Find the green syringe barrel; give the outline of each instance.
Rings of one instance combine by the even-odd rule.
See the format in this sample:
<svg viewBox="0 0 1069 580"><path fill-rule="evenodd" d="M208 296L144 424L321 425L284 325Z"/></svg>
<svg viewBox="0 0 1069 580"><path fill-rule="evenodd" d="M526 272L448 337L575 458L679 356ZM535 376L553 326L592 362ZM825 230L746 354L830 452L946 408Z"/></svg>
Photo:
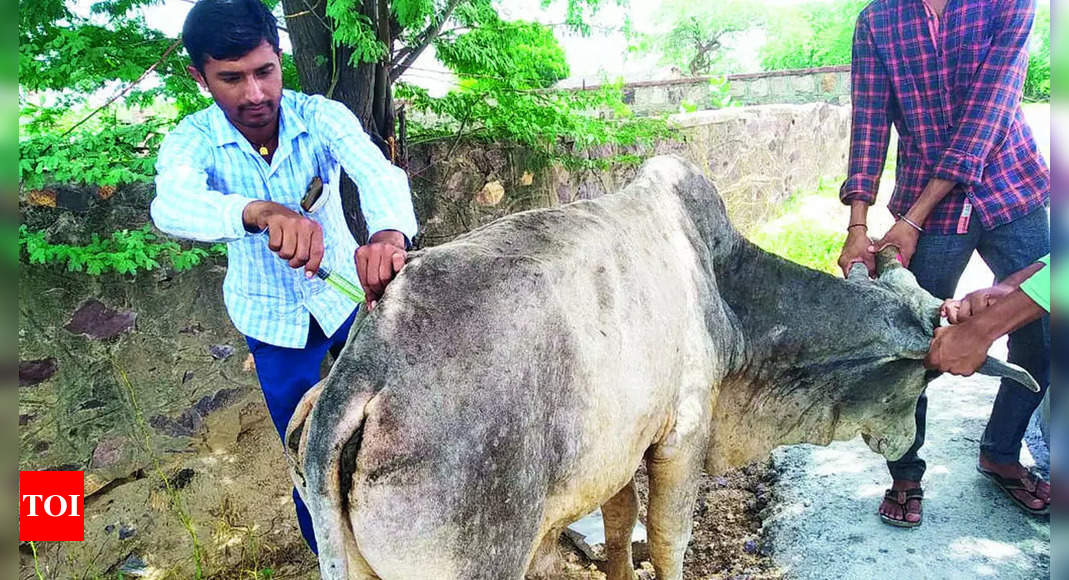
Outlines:
<svg viewBox="0 0 1069 580"><path fill-rule="evenodd" d="M365 295L362 289L343 277L332 273L325 268L321 268L317 271L316 275L341 293L349 298L358 304L365 302Z"/></svg>

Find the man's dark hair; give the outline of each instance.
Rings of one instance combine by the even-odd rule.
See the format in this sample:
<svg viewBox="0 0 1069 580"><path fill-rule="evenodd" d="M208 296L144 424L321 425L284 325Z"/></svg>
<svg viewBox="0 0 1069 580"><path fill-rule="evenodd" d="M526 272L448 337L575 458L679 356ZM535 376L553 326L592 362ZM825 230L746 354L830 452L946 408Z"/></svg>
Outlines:
<svg viewBox="0 0 1069 580"><path fill-rule="evenodd" d="M206 55L218 60L239 59L266 40L278 53L280 49L276 19L260 0L199 0L188 13L183 28L183 42L195 68L203 74Z"/></svg>

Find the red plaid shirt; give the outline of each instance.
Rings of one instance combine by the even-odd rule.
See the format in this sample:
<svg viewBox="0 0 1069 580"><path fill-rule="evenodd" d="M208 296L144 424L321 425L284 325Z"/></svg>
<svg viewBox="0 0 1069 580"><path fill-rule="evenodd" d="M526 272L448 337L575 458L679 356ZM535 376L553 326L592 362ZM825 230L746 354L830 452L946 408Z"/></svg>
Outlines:
<svg viewBox="0 0 1069 580"><path fill-rule="evenodd" d="M966 232L971 214L975 212L985 230L1008 223L1048 203L1050 186L1049 170L1037 147L1020 105L1028 58L1026 46L1034 14L1034 0L949 0L942 18L936 18L924 0L875 0L862 11L856 23L852 59L852 129L848 177L840 189L840 199L847 204L856 199L874 203L886 157L892 122L899 136L895 189L888 207L896 215L907 213L931 178L950 179L958 184L934 209L924 224L926 231L942 234Z"/></svg>

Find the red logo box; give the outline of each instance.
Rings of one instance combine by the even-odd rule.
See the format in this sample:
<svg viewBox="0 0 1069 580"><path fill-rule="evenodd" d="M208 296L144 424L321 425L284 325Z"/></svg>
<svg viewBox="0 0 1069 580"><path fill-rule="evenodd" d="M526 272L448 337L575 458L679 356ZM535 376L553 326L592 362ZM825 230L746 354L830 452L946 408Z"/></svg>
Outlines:
<svg viewBox="0 0 1069 580"><path fill-rule="evenodd" d="M20 482L19 537L20 541L84 541L84 471L20 471L19 478Z"/></svg>

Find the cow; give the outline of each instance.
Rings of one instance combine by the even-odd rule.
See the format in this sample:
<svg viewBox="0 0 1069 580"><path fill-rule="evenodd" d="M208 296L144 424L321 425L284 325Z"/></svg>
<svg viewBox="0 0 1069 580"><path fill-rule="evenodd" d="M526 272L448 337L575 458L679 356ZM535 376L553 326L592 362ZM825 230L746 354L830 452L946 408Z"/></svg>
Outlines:
<svg viewBox="0 0 1069 580"><path fill-rule="evenodd" d="M881 257L879 278L870 280L862 265L844 280L797 265L759 249L733 229L718 193L693 165L673 156L648 160L630 186L611 196L510 215L411 258L375 309L359 320L328 376L302 399L287 431L286 448L295 482L313 517L322 577L358 579L516 579L547 574L536 555L553 552L562 528L600 505L604 515L609 580L634 580L630 537L639 510L633 476L643 460L649 473L648 530L650 557L659 580L681 579L701 470L714 474L765 456L778 444L821 443L863 435L871 448L892 460L902 456L914 439L914 405L931 376L921 363L939 319L938 305L893 258Z"/></svg>

